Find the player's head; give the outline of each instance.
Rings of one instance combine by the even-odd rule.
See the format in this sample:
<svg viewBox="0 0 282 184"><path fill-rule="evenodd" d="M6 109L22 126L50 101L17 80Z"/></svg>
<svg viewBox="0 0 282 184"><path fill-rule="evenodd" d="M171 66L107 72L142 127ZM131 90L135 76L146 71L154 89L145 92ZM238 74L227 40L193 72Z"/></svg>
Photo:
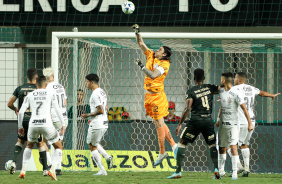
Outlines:
<svg viewBox="0 0 282 184"><path fill-rule="evenodd" d="M246 83L247 79L247 74L243 72L240 72L236 73L234 80L234 85L238 85L241 84Z"/></svg>
<svg viewBox="0 0 282 184"><path fill-rule="evenodd" d="M200 68L197 68L194 72L194 81L197 82L203 82L205 78L204 70Z"/></svg>
<svg viewBox="0 0 282 184"><path fill-rule="evenodd" d="M169 107L168 109L169 113L169 116L173 116L175 112L175 103L172 101L167 102L169 103Z"/></svg>
<svg viewBox="0 0 282 184"><path fill-rule="evenodd" d="M82 102L84 98L84 91L82 89L78 89L77 96L77 100L78 102Z"/></svg>
<svg viewBox="0 0 282 184"><path fill-rule="evenodd" d="M47 81L51 82L54 81L54 76L53 69L50 67L46 68L44 68L43 71L43 75L46 77Z"/></svg>
<svg viewBox="0 0 282 184"><path fill-rule="evenodd" d="M28 81L32 81L36 80L37 76L38 77L37 73L37 69L35 68L32 68L28 69L27 73L27 77Z"/></svg>
<svg viewBox="0 0 282 184"><path fill-rule="evenodd" d="M95 74L91 73L93 74L88 74L86 77L86 87L89 89L93 89L93 87L98 86L99 78L97 74Z"/></svg>
<svg viewBox="0 0 282 184"><path fill-rule="evenodd" d="M154 58L166 60L170 60L170 57L172 53L170 48L166 46L163 46L161 47L156 51L154 56L156 57Z"/></svg>
<svg viewBox="0 0 282 184"><path fill-rule="evenodd" d="M221 76L221 87L223 87L228 84L232 84L233 76L234 75L230 72L225 72L227 73L222 73Z"/></svg>
<svg viewBox="0 0 282 184"><path fill-rule="evenodd" d="M36 84L37 88L46 88L47 84L47 80L45 76L38 76L38 78L36 80Z"/></svg>

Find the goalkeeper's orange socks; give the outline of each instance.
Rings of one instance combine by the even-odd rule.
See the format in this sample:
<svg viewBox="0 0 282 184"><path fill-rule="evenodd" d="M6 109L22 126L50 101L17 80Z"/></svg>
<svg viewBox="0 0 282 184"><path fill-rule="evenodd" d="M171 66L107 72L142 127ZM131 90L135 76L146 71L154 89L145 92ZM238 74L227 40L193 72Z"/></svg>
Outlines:
<svg viewBox="0 0 282 184"><path fill-rule="evenodd" d="M167 140L170 144L172 148L175 144L175 142L171 134L169 129L165 123L164 122L164 127L163 125L164 128L166 141Z"/></svg>
<svg viewBox="0 0 282 184"><path fill-rule="evenodd" d="M159 155L160 154L164 154L165 152L165 128L163 127L159 127L161 128L157 128L158 139L160 151Z"/></svg>

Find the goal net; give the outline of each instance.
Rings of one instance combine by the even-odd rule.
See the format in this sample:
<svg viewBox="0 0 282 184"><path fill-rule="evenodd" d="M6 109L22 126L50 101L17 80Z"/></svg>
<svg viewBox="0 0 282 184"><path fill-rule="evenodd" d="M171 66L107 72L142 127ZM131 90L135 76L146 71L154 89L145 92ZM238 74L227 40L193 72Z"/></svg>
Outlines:
<svg viewBox="0 0 282 184"><path fill-rule="evenodd" d="M108 130L100 144L114 157L114 166L113 171L174 171L176 165L170 145L166 142L166 149L169 153L169 158L163 161L162 165L154 167L153 164L157 157L159 148L157 138L157 133L151 118L145 116L144 99L145 92L143 88L144 74L134 63L134 59L139 58L145 63L146 59L136 42L133 33L53 33L52 54L52 66L55 71L56 80L65 87L68 98L68 104L69 124L65 136L64 143L63 170L97 170L97 166L93 165L89 149L86 140L88 126L86 121L81 119L80 115L89 111L89 99L91 92L85 88L85 76L90 73L97 73L100 79L99 86L106 91L108 98L109 115L110 121ZM229 71L234 73L241 71L246 72L248 76L248 83L262 90L272 93L281 92L281 62L282 57L281 52L281 35L245 34L196 34L180 33L176 34L170 33L143 33L144 41L150 49L155 50L164 45L172 48L173 52L169 72L164 82L165 90L168 101L173 101L176 105L175 114L180 117L185 107L186 91L194 85L193 73L196 68L204 68L206 77L205 83L220 84L221 73ZM281 97L277 98L274 102L266 98L257 97L255 101L255 110L257 125L251 141L250 148L251 153L250 166L252 172L282 172L279 163L279 150L281 127L275 130L273 125L278 125L282 120ZM201 134L193 144L188 146L184 163L183 171L212 171L212 162L209 156L208 148ZM168 126L176 143L180 140L174 133L178 122L166 121ZM218 97L214 96L213 119L217 116L219 106ZM124 110L129 113L129 120L124 119L123 115ZM227 161L227 170L231 168L231 162ZM107 165L104 158L103 163Z"/></svg>

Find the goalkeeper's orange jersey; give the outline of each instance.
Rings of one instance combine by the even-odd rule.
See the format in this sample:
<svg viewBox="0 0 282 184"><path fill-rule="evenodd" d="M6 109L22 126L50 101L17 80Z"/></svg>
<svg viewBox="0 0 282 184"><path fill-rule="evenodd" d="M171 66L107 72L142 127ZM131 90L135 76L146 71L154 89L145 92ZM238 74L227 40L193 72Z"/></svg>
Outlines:
<svg viewBox="0 0 282 184"><path fill-rule="evenodd" d="M163 92L164 90L164 83L163 85L164 80L167 75L169 70L170 64L169 60L158 60L158 59L154 57L154 52L148 49L147 50L147 51L143 53L146 55L147 59L146 68L152 71L153 71L160 66L164 69L165 73L158 77L154 79L149 78L146 74L145 76L144 89L155 92Z"/></svg>

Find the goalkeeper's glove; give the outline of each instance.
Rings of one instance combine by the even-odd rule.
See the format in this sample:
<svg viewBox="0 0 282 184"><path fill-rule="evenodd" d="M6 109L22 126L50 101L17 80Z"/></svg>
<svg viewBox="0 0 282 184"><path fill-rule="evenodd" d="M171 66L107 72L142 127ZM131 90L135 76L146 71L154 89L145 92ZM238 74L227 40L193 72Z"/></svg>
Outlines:
<svg viewBox="0 0 282 184"><path fill-rule="evenodd" d="M142 63L140 59L135 59L134 61L136 65L140 66L141 70L142 69L145 67Z"/></svg>
<svg viewBox="0 0 282 184"><path fill-rule="evenodd" d="M139 34L140 31L139 26L138 24L134 24L132 27L132 28L135 32L135 34Z"/></svg>

